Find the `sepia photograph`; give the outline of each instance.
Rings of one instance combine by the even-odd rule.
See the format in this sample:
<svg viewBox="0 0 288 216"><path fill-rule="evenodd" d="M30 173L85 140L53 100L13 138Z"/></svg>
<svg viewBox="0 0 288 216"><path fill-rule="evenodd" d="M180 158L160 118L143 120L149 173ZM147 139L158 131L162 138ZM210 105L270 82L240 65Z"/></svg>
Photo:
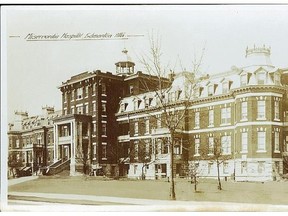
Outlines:
<svg viewBox="0 0 288 216"><path fill-rule="evenodd" d="M130 5L16 5L1 6L1 211L49 212L53 211L158 212L288 212L288 206L288 35L288 5L219 5L172 5Z"/></svg>

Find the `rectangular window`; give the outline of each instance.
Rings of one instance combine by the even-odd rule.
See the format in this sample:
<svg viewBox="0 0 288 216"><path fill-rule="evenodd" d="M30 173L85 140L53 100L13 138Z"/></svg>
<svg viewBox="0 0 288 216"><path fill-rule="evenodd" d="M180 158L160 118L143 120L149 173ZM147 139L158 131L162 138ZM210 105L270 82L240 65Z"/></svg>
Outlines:
<svg viewBox="0 0 288 216"><path fill-rule="evenodd" d="M75 111L74 107L71 107L71 114L74 114L75 112Z"/></svg>
<svg viewBox="0 0 288 216"><path fill-rule="evenodd" d="M265 119L265 101L261 100L262 101L257 101L257 118L261 119Z"/></svg>
<svg viewBox="0 0 288 216"><path fill-rule="evenodd" d="M19 148L20 146L20 142L18 138L16 141L16 148Z"/></svg>
<svg viewBox="0 0 288 216"><path fill-rule="evenodd" d="M64 99L64 103L68 102L67 101L67 93L66 91L63 95Z"/></svg>
<svg viewBox="0 0 288 216"><path fill-rule="evenodd" d="M279 112L280 114L279 109L279 101L274 101L274 118L278 120L280 119L280 117Z"/></svg>
<svg viewBox="0 0 288 216"><path fill-rule="evenodd" d="M102 145L102 159L107 159L107 146L106 145Z"/></svg>
<svg viewBox="0 0 288 216"><path fill-rule="evenodd" d="M77 99L81 99L83 96L83 88L78 88L77 91Z"/></svg>
<svg viewBox="0 0 288 216"><path fill-rule="evenodd" d="M74 101L75 98L74 94L75 96L75 91L73 89L71 92L71 101Z"/></svg>
<svg viewBox="0 0 288 216"><path fill-rule="evenodd" d="M83 114L83 108L84 107L81 106L77 107L77 114Z"/></svg>
<svg viewBox="0 0 288 216"><path fill-rule="evenodd" d="M135 122L134 125L134 132L137 136L138 132L138 122Z"/></svg>
<svg viewBox="0 0 288 216"><path fill-rule="evenodd" d="M248 103L246 102L242 102L241 105L241 119L243 120L247 120L248 118L247 107L248 109Z"/></svg>
<svg viewBox="0 0 288 216"><path fill-rule="evenodd" d="M138 159L139 145L139 141L134 141L134 159Z"/></svg>
<svg viewBox="0 0 288 216"><path fill-rule="evenodd" d="M279 141L280 143L280 138L279 133L280 132L276 131L274 133L275 137L274 135L274 146L275 144L274 151L276 152L280 152L280 145Z"/></svg>
<svg viewBox="0 0 288 216"><path fill-rule="evenodd" d="M96 93L96 84L93 84L92 87L92 94L95 95Z"/></svg>
<svg viewBox="0 0 288 216"><path fill-rule="evenodd" d="M197 138L195 140L195 156L199 156L200 154L200 140L201 139Z"/></svg>
<svg viewBox="0 0 288 216"><path fill-rule="evenodd" d="M223 136L222 135L221 140L222 154L231 154L231 136Z"/></svg>
<svg viewBox="0 0 288 216"><path fill-rule="evenodd" d="M134 174L138 173L137 172L138 165L134 165Z"/></svg>
<svg viewBox="0 0 288 216"><path fill-rule="evenodd" d="M96 123L93 123L93 132L96 133L96 129L97 127Z"/></svg>
<svg viewBox="0 0 288 216"><path fill-rule="evenodd" d="M264 131L258 131L258 151L265 151L266 147L266 132Z"/></svg>
<svg viewBox="0 0 288 216"><path fill-rule="evenodd" d="M208 162L208 174L211 174L212 168L213 167L213 163L212 162Z"/></svg>
<svg viewBox="0 0 288 216"><path fill-rule="evenodd" d="M106 111L106 103L102 103L102 112L105 113Z"/></svg>
<svg viewBox="0 0 288 216"><path fill-rule="evenodd" d="M241 140L242 152L247 152L248 150L248 133L246 132L242 132L241 136Z"/></svg>
<svg viewBox="0 0 288 216"><path fill-rule="evenodd" d="M223 165L223 172L224 174L228 174L229 172L229 163L228 162L224 162Z"/></svg>
<svg viewBox="0 0 288 216"><path fill-rule="evenodd" d="M208 153L209 155L213 155L214 153L214 137L209 137L209 149Z"/></svg>
<svg viewBox="0 0 288 216"><path fill-rule="evenodd" d="M221 111L221 124L227 124L231 123L231 108L229 107L224 107L226 108L222 108Z"/></svg>
<svg viewBox="0 0 288 216"><path fill-rule="evenodd" d="M195 127L200 127L200 112L195 112Z"/></svg>
<svg viewBox="0 0 288 216"><path fill-rule="evenodd" d="M214 110L209 110L209 126L213 126L214 124Z"/></svg>
<svg viewBox="0 0 288 216"><path fill-rule="evenodd" d="M149 119L146 119L145 122L145 133L148 134L150 130Z"/></svg>
<svg viewBox="0 0 288 216"><path fill-rule="evenodd" d="M85 106L85 112L88 116L89 112L89 107L87 103Z"/></svg>
<svg viewBox="0 0 288 216"><path fill-rule="evenodd" d="M150 144L149 140L145 140L145 152L146 156L148 156L150 152Z"/></svg>
<svg viewBox="0 0 288 216"><path fill-rule="evenodd" d="M176 139L178 140L175 140L174 149L174 154L177 155L181 154L181 147L180 140Z"/></svg>
<svg viewBox="0 0 288 216"><path fill-rule="evenodd" d="M94 144L93 142L93 158L96 158L97 156L97 148L95 147L97 147L95 142Z"/></svg>
<svg viewBox="0 0 288 216"><path fill-rule="evenodd" d="M96 109L96 102L94 102L93 105L93 112L95 115Z"/></svg>
<svg viewBox="0 0 288 216"><path fill-rule="evenodd" d="M107 125L106 124L102 124L102 135L105 135L106 137L107 133Z"/></svg>
<svg viewBox="0 0 288 216"><path fill-rule="evenodd" d="M85 98L87 98L89 93L89 89L88 86L85 86Z"/></svg>
<svg viewBox="0 0 288 216"><path fill-rule="evenodd" d="M102 83L101 87L102 85L102 94L106 95L107 91L106 93L106 87L105 83Z"/></svg>
<svg viewBox="0 0 288 216"><path fill-rule="evenodd" d="M244 74L240 76L240 86L242 87L247 85L247 74Z"/></svg>

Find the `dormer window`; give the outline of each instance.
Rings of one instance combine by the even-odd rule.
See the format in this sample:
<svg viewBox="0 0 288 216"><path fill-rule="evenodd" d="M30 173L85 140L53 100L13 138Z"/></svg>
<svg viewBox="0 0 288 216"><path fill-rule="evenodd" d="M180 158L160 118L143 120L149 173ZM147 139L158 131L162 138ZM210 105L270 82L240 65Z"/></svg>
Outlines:
<svg viewBox="0 0 288 216"><path fill-rule="evenodd" d="M208 96L212 96L214 93L214 85L209 85L208 88Z"/></svg>
<svg viewBox="0 0 288 216"><path fill-rule="evenodd" d="M265 72L259 72L257 76L258 82L258 84L264 84L265 82L265 80L266 76L264 75L266 75Z"/></svg>
<svg viewBox="0 0 288 216"><path fill-rule="evenodd" d="M246 86L248 82L247 81L247 74L242 74L240 77L240 86Z"/></svg>
<svg viewBox="0 0 288 216"><path fill-rule="evenodd" d="M226 81L222 83L222 92L223 94L228 93L229 89L229 83L230 82Z"/></svg>
<svg viewBox="0 0 288 216"><path fill-rule="evenodd" d="M215 84L209 84L208 87L208 96L210 96L214 95L217 85Z"/></svg>
<svg viewBox="0 0 288 216"><path fill-rule="evenodd" d="M141 103L141 100L135 99L134 100L134 110L137 110L139 107Z"/></svg>
<svg viewBox="0 0 288 216"><path fill-rule="evenodd" d="M120 111L123 112L125 111L128 105L128 103L121 103L120 107Z"/></svg>

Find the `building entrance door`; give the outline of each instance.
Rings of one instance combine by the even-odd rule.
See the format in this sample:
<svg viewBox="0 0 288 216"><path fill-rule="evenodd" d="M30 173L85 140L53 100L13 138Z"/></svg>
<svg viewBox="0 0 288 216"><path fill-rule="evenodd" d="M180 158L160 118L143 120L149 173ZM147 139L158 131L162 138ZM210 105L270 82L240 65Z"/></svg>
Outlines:
<svg viewBox="0 0 288 216"><path fill-rule="evenodd" d="M62 150L61 153L61 157L62 161L65 161L69 159L70 157L70 145L63 145L61 149Z"/></svg>

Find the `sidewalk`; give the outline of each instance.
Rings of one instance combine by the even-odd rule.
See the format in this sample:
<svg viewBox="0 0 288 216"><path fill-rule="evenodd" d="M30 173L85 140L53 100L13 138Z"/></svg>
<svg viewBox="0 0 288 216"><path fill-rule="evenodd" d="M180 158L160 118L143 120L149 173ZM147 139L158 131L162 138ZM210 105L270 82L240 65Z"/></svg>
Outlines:
<svg viewBox="0 0 288 216"><path fill-rule="evenodd" d="M288 211L288 206L282 205L253 204L232 203L228 202L213 202L181 201L161 200L145 199L125 198L102 196L83 195L67 194L43 193L14 192L10 192L9 195L12 199L9 200L30 200L44 202L53 202L58 205L59 202L65 205L69 204L73 206L72 204L78 204L74 206L79 207L79 204L83 206L88 205L94 205L95 208L93 210L97 209L97 205L99 210L113 211L130 210L153 211L209 211L247 211L251 212L260 211ZM123 205L116 208L111 208L111 205ZM84 210L87 208L85 206Z"/></svg>
<svg viewBox="0 0 288 216"><path fill-rule="evenodd" d="M11 179L8 180L8 186L10 186L21 183L32 180L39 178L39 176L25 176L27 177L23 177Z"/></svg>

